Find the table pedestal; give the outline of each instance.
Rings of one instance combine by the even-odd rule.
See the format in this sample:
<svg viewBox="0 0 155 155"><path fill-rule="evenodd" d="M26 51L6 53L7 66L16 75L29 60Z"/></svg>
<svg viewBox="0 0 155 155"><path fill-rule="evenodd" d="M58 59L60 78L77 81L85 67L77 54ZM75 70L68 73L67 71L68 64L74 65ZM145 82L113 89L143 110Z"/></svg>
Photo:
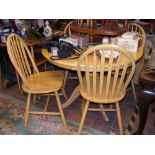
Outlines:
<svg viewBox="0 0 155 155"><path fill-rule="evenodd" d="M71 104L72 104L73 101L80 96L80 92L79 87L78 85L74 90L70 96L64 104L62 104L62 107L63 109L67 107Z"/></svg>

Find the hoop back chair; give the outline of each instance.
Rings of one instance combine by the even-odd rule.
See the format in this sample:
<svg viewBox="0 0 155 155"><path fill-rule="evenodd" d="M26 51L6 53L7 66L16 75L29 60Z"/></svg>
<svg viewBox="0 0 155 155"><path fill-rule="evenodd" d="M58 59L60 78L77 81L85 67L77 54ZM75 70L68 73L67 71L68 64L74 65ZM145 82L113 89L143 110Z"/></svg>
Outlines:
<svg viewBox="0 0 155 155"><path fill-rule="evenodd" d="M78 75L80 84L80 93L81 95L86 101L85 105L83 109L82 116L80 123L79 129L78 130L78 134L80 134L82 129L87 112L88 111L115 111L117 112L117 116L120 134L123 134L121 115L120 110L119 103L125 96L127 87L134 73L135 69L135 62L131 54L124 49L114 45L110 45L106 44L108 45L100 45L93 47L89 49L80 57L78 62L77 65L78 69L77 70ZM103 109L103 104L108 105L115 104L117 108L111 109L113 108ZM99 108L89 108L89 103L95 103L101 107ZM118 52L119 54L118 58L114 59L113 54L114 52ZM105 54L108 50L110 53L109 59L105 58ZM127 75L127 70L129 66L131 68L130 71ZM100 52L102 56L98 56L98 52Z"/></svg>
<svg viewBox="0 0 155 155"><path fill-rule="evenodd" d="M22 89L27 93L28 93L26 106L25 119L25 126L27 126L28 119L28 115L31 114L55 115L61 115L64 127L67 128L65 119L58 92L61 88L63 84L64 76L63 72L59 71L51 71L39 72L37 67L31 54L27 46L23 40L18 35L14 34L10 34L7 39L7 46L8 54L12 63L22 80ZM51 93L55 94L58 106L59 112L46 112L46 109L42 112L38 111L30 111L30 109L31 95L35 94L36 95L46 95L48 96L45 107L47 107L49 100L50 95L54 95ZM30 67L30 66L30 62L33 67L33 74Z"/></svg>
<svg viewBox="0 0 155 155"><path fill-rule="evenodd" d="M73 24L73 20L69 22L64 29L64 35L66 35L70 37L72 33L71 30L71 25ZM65 72L65 76L64 85L66 84L67 79L78 79L77 76L72 76L68 74L71 74L71 71L70 73L67 69ZM67 99L67 94L66 97Z"/></svg>
<svg viewBox="0 0 155 155"><path fill-rule="evenodd" d="M138 48L142 48L144 50L145 45L146 41L146 35L144 30L143 27L136 23L129 23L128 26L128 31L131 32L138 32L138 37L140 38ZM136 100L136 95L134 81L132 78L131 83L131 84L133 92L134 97ZM141 64L138 63L136 64L141 66ZM137 75L139 72L136 71Z"/></svg>

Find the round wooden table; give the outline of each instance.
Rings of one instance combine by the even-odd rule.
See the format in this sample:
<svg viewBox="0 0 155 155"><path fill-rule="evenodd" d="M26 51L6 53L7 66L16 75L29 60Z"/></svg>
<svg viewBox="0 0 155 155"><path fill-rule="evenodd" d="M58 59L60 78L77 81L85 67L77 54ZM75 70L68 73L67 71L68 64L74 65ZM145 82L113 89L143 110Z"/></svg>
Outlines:
<svg viewBox="0 0 155 155"><path fill-rule="evenodd" d="M52 55L53 54L47 51L49 50L45 49L42 49L42 53L45 58L51 63L57 66L65 69L72 70L76 71L77 69L77 64L78 58L74 59L67 59L55 60L50 58ZM64 104L62 104L62 107L65 108L69 106L80 94L79 90L79 86L77 86L72 93L70 97L66 100ZM137 52L131 52L131 53L133 56L135 60L135 62L137 62L142 58L143 54L143 49L141 48L139 48Z"/></svg>

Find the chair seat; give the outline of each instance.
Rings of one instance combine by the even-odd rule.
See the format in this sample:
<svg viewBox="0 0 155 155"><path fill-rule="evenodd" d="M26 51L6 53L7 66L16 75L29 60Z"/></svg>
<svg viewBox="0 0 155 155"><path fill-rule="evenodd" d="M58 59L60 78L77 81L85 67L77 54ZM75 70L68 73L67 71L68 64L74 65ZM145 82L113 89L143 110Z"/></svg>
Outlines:
<svg viewBox="0 0 155 155"><path fill-rule="evenodd" d="M86 100L91 101L89 102L101 103L105 103L105 104L107 103L108 104L117 102L123 99L126 93L126 91L121 93L122 94L116 95L115 93L113 96L111 92L110 94L106 99L105 89L106 91L106 82L103 86L102 93L100 96L99 92L99 88L100 82L99 82L100 80L98 75L96 81L97 81L96 86L96 96L94 99L93 90L92 92L93 88L93 79L94 78L90 77L90 88L91 92L90 94L85 90L83 92L81 88L80 90L81 96ZM83 84L84 82L84 86L86 89L86 78L84 78ZM112 83L111 81L110 86L109 91L112 91ZM107 78L106 76L104 80L107 80ZM113 79L113 76L111 80L112 82L114 78ZM116 85L116 89L118 86L119 85ZM119 77L118 80L119 82Z"/></svg>
<svg viewBox="0 0 155 155"><path fill-rule="evenodd" d="M64 75L63 71L47 71L45 72L41 72L38 74L34 74L29 77L28 78L28 83L31 85L31 89L29 88L24 84L22 84L22 87L25 92L34 94L49 93L57 91L61 89L63 83Z"/></svg>

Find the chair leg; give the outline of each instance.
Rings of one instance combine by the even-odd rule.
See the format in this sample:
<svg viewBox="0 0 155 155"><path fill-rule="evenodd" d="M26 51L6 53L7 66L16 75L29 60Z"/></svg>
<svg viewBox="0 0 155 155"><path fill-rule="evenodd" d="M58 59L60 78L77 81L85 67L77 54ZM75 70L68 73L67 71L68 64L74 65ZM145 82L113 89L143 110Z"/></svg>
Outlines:
<svg viewBox="0 0 155 155"><path fill-rule="evenodd" d="M25 116L25 127L27 127L28 118L30 105L31 94L28 94L27 99L26 109Z"/></svg>
<svg viewBox="0 0 155 155"><path fill-rule="evenodd" d="M109 119L105 111L104 112L104 108L103 105L99 105L100 107L103 111L101 113L104 118L108 123Z"/></svg>
<svg viewBox="0 0 155 155"><path fill-rule="evenodd" d="M59 92L55 92L56 99L57 101L58 107L61 117L61 118L63 122L64 127L67 128L66 122L65 119L64 114L60 100L58 93Z"/></svg>
<svg viewBox="0 0 155 155"><path fill-rule="evenodd" d="M21 95L23 95L23 90L22 92L21 84L19 76L17 72L16 73L15 71L17 80L18 86L18 87L20 90Z"/></svg>
<svg viewBox="0 0 155 155"><path fill-rule="evenodd" d="M136 93L135 89L134 80L132 78L131 82L133 94L135 99L136 99Z"/></svg>
<svg viewBox="0 0 155 155"><path fill-rule="evenodd" d="M66 84L67 79L69 71L65 71L65 75L63 84L62 88L64 88Z"/></svg>
<svg viewBox="0 0 155 155"><path fill-rule="evenodd" d="M89 101L86 101L86 103L83 111L82 116L79 127L78 131L78 135L82 134L81 133L81 129L82 131L83 126L86 116L88 109L89 105Z"/></svg>
<svg viewBox="0 0 155 155"><path fill-rule="evenodd" d="M48 111L47 110L48 104L51 96L49 95L47 98L46 103L44 108L44 112Z"/></svg>
<svg viewBox="0 0 155 155"><path fill-rule="evenodd" d="M36 95L34 93L33 98L33 104L37 103L36 102Z"/></svg>
<svg viewBox="0 0 155 155"><path fill-rule="evenodd" d="M81 110L81 114L83 114L84 107L85 107L86 102L83 98L82 103L80 108Z"/></svg>
<svg viewBox="0 0 155 155"><path fill-rule="evenodd" d="M67 100L67 98L68 98L64 88L65 88L66 83L68 75L68 71L65 71L64 73L65 75L62 88L61 89L62 94L63 94L65 99Z"/></svg>
<svg viewBox="0 0 155 155"><path fill-rule="evenodd" d="M123 135L123 131L122 122L120 109L118 101L116 104L116 109L118 122L119 129L120 135Z"/></svg>
<svg viewBox="0 0 155 155"><path fill-rule="evenodd" d="M65 88L61 88L61 91L65 99L67 100L67 98L68 98L66 93L64 89Z"/></svg>

